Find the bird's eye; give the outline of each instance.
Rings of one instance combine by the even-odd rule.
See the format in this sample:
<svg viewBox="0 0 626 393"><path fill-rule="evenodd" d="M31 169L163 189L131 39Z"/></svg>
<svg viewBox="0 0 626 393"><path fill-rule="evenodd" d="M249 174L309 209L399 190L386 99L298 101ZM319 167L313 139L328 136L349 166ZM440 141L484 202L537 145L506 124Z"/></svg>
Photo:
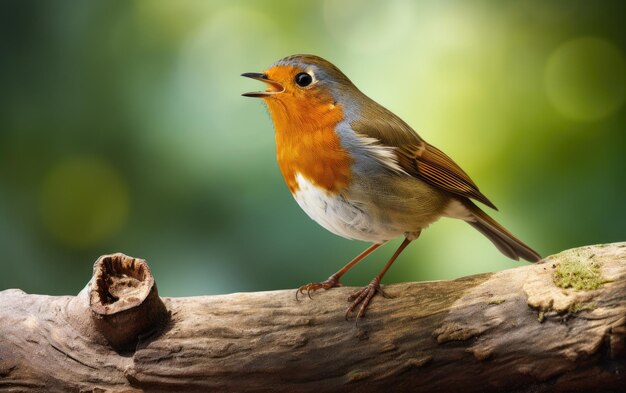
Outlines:
<svg viewBox="0 0 626 393"><path fill-rule="evenodd" d="M298 73L295 77L295 81L297 85L301 87L305 87L311 84L313 80L312 76L310 74L306 73Z"/></svg>

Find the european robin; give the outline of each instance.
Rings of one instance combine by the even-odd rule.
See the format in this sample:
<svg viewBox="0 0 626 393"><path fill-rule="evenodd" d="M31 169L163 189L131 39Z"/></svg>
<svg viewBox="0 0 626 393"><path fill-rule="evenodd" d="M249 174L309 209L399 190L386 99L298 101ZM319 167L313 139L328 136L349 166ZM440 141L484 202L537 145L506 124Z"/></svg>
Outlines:
<svg viewBox="0 0 626 393"><path fill-rule="evenodd" d="M443 216L463 220L486 236L503 254L515 260L540 261L540 255L513 235L478 207L472 199L497 210L494 204L481 193L473 181L452 159L422 138L400 118L365 95L333 64L315 55L292 55L278 61L262 73L245 73L241 75L264 82L269 86L265 91L243 93L248 97L259 97L265 101L274 124L278 164L288 187L298 204L312 219L331 232L345 238L371 242L371 246L326 280L303 285L297 292L301 293L341 286L340 279L349 269L390 239L404 235L404 240L377 276L366 286L350 296L345 318L358 308L355 320L361 318L374 295L379 292L381 279L401 252L429 225Z"/></svg>

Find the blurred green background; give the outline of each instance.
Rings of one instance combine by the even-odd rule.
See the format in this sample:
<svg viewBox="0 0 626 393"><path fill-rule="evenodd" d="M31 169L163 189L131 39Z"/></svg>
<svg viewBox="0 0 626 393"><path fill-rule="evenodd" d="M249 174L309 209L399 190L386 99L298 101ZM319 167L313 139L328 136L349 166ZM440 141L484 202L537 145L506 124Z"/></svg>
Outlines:
<svg viewBox="0 0 626 393"><path fill-rule="evenodd" d="M101 254L119 251L148 260L163 296L177 296L288 288L326 278L368 245L335 237L309 219L298 207L283 182L276 163L272 125L262 101L241 97L240 93L260 88L259 83L239 77L240 72L260 72L277 59L296 53L312 53L327 58L341 68L361 90L406 120L426 139L455 158L500 209L492 216L544 255L581 245L626 240L626 110L624 1L317 1L46 1L0 1L0 289L17 287L33 293L76 294L89 280L92 262ZM518 266L501 255L485 238L465 223L444 219L430 227L398 260L383 282L442 279ZM400 238L375 253L344 278L347 285L366 285L399 244Z"/></svg>

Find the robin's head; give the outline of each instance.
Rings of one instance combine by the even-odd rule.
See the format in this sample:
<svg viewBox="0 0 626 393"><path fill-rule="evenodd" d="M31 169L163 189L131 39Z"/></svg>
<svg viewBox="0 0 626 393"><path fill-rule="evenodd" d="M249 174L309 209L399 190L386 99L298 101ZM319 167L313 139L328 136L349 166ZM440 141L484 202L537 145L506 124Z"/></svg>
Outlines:
<svg viewBox="0 0 626 393"><path fill-rule="evenodd" d="M298 123L313 121L319 116L334 109L338 104L345 104L345 98L351 95L353 91L358 91L349 79L335 66L329 62L317 56L311 55L292 55L278 61L262 73L245 73L241 75L267 83L268 87L265 91L244 93L243 95L249 97L259 97L264 99L275 121L298 121Z"/></svg>

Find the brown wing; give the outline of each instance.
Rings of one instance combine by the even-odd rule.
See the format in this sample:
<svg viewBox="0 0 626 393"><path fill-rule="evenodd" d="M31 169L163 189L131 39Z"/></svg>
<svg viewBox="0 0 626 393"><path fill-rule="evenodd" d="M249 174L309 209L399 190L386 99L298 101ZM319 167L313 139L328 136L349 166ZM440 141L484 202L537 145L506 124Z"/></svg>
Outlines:
<svg viewBox="0 0 626 393"><path fill-rule="evenodd" d="M430 184L455 194L475 199L497 210L494 204L480 192L478 188L466 173L450 158L438 149L422 140L412 128L395 115L383 107L372 101L365 101L363 108L363 117L369 120L365 122L357 121L351 123L352 128L355 132L378 139L383 145L395 147L399 165L409 174Z"/></svg>
<svg viewBox="0 0 626 393"><path fill-rule="evenodd" d="M416 145L407 145L399 147L396 152L398 157L399 165L410 174L423 180L430 184L455 194L475 199L483 203L492 208L497 210L494 204L485 196L480 191L467 174L450 158L438 149L422 140L421 143Z"/></svg>

